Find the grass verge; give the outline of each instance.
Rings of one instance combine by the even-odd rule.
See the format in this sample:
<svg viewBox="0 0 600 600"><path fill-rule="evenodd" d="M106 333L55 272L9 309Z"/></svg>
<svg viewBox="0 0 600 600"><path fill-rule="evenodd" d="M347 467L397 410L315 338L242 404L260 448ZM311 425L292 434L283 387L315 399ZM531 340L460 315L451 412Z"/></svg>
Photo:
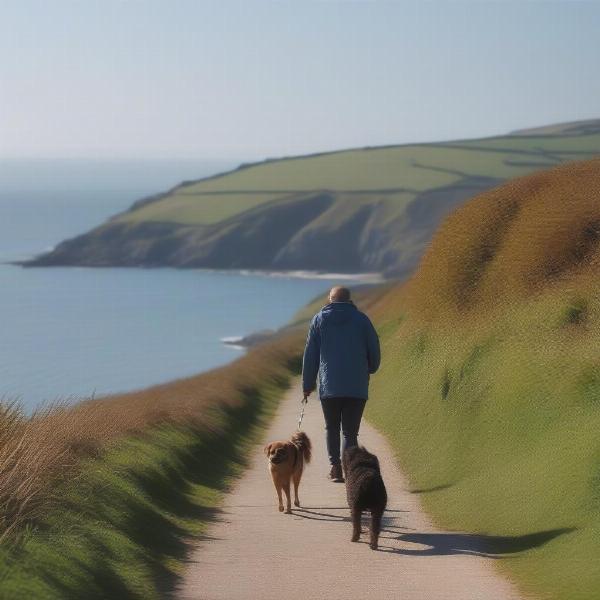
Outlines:
<svg viewBox="0 0 600 600"><path fill-rule="evenodd" d="M165 597L175 585L188 549L188 538L201 536L209 522L217 516L220 500L233 479L243 468L247 451L263 430L291 376L294 359L280 351L280 368L268 365L264 379L254 370L256 384L241 388L229 404L217 403L205 409L202 422L192 421L188 424L165 422L120 439L97 457L84 459L70 478L55 489L52 508L20 530L19 536L0 545L0 597L4 600L38 598L63 600L85 598L89 600L107 598L151 600Z"/></svg>
<svg viewBox="0 0 600 600"><path fill-rule="evenodd" d="M469 548L478 543L481 551L496 559L493 563L515 581L527 596L556 600L591 600L598 597L600 586L600 459L600 299L595 292L581 289L562 294L552 291L501 311L448 324L420 323L405 313L405 319L380 319L384 359L382 369L374 378L366 417L387 436L425 509L440 526L450 530L468 532ZM574 305L577 309L577 319L572 317Z"/></svg>

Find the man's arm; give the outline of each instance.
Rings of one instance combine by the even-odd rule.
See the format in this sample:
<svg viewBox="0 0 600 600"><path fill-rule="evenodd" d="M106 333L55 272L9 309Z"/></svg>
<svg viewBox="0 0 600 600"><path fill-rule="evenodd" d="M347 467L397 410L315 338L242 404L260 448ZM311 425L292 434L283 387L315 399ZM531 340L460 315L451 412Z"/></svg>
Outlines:
<svg viewBox="0 0 600 600"><path fill-rule="evenodd" d="M320 335L317 322L317 316L315 316L311 322L308 333L303 359L302 377L303 385L303 391L306 396L312 392L316 387L316 382L320 360Z"/></svg>
<svg viewBox="0 0 600 600"><path fill-rule="evenodd" d="M381 359L379 338L376 331L369 318L366 316L367 328L367 348L368 370L370 374L374 374L379 368Z"/></svg>

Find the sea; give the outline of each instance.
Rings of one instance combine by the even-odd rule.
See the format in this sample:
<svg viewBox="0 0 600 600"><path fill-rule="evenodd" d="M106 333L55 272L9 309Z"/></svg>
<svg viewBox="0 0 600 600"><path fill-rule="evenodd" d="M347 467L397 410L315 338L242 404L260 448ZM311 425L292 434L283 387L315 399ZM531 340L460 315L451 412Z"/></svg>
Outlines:
<svg viewBox="0 0 600 600"><path fill-rule="evenodd" d="M84 232L130 206L136 199L168 189L183 180L195 179L232 168L238 163L206 160L158 161L22 160L0 160L0 400L19 401L28 413L57 400L70 402L137 389L206 371L238 358L243 350L222 341L285 325L302 306L325 291L338 278L210 271L202 270L55 267L47 268L24 268L10 264L48 250L62 240Z"/></svg>

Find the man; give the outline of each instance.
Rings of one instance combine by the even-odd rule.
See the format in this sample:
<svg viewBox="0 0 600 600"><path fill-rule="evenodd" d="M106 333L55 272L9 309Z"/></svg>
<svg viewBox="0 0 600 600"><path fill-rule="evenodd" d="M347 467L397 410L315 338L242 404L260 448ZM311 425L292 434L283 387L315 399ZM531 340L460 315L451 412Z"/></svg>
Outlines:
<svg viewBox="0 0 600 600"><path fill-rule="evenodd" d="M329 303L311 320L303 360L303 391L305 400L316 387L316 379L319 374L319 394L326 425L327 447L331 469L329 477L332 481L343 482L340 454L340 427L343 433L344 448L356 445L361 420L368 393L369 376L378 370L380 363L380 349L378 336L369 318L357 309L351 300L349 289L337 286L330 290Z"/></svg>

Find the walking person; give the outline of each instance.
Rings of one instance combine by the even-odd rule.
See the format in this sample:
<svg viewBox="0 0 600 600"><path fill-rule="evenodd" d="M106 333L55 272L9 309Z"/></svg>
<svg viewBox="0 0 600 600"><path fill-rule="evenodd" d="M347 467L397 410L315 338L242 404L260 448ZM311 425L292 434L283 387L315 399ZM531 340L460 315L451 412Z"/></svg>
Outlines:
<svg viewBox="0 0 600 600"><path fill-rule="evenodd" d="M329 302L311 321L304 353L302 374L304 400L315 390L317 374L319 378L319 392L326 428L327 449L331 466L329 477L333 482L343 482L340 454L340 429L343 435L343 449L356 445L362 415L368 396L369 375L376 372L380 364L380 349L378 336L369 318L357 308L351 300L350 292L346 287L336 286L329 292Z"/></svg>

